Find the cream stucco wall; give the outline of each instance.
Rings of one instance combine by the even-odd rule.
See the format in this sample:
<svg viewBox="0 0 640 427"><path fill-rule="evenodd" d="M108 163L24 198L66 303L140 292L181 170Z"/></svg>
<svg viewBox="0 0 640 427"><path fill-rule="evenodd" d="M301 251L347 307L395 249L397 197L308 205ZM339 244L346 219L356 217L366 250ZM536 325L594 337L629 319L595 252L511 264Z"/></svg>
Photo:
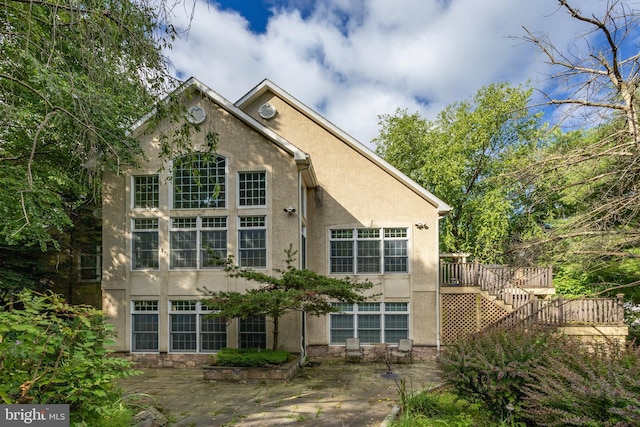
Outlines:
<svg viewBox="0 0 640 427"><path fill-rule="evenodd" d="M301 227L304 221L307 235L307 268L329 275L328 237L330 228L373 227L406 227L409 231L409 273L361 276L376 284L370 294L381 294L376 300L387 302L410 302L410 336L416 345L435 346L437 341L438 210L434 203L349 144L288 100L269 92L240 107L256 120L272 130L310 157L319 186L307 189L307 211L304 220L299 201L300 174L294 158L271 140L204 96L190 97L189 104L205 107L208 118L194 139L196 149L204 143L204 133L210 130L219 134L218 154L227 157L227 209L175 211L170 208L169 167L158 158L159 145L157 133L139 134L149 160L138 169L124 168L117 173L106 172L104 176L103 211L103 306L118 330L116 350L130 350L130 300L135 299L158 299L160 303L160 352L168 351L168 301L174 299L194 299L203 295L197 290L206 287L213 290L243 290L255 284L228 278L223 271L177 271L169 269L169 221L172 216L228 215L228 254L237 254L237 215L261 214L267 217L268 272L284 267L284 251L291 244L299 251ZM159 218L160 264L158 271L132 271L130 257L132 218ZM236 206L236 171L267 170L267 208L241 209ZM152 174L161 169L160 207L157 211L131 208L132 175ZM291 313L282 319L279 341L288 351L299 351L303 333L300 313ZM311 317L306 322L305 341L307 345L329 345L329 321L327 316ZM267 101L273 104L279 113L267 121L258 116L258 108ZM237 344L237 328L233 322L228 328L229 346ZM285 207L297 208L294 215L283 212ZM422 230L414 225L420 221L428 226ZM168 125L164 122L160 128L166 130Z"/></svg>
<svg viewBox="0 0 640 427"><path fill-rule="evenodd" d="M299 178L296 164L292 156L206 99L193 98L191 102L203 106L207 112L207 125L194 138L196 150L203 142L206 130L214 130L219 136L218 154L227 158L227 208L175 210L170 208L170 193L169 166L158 158L158 141L156 133L141 136L149 161L139 168L123 168L117 173L106 172L104 176L103 205L103 232L104 252L103 295L104 307L113 319L118 331L116 350L128 351L130 344L130 300L159 299L160 352L168 350L168 300L201 298L203 294L198 289L241 291L257 284L239 279L229 278L222 270L169 270L169 219L174 216L223 215L228 216L228 254L237 254L237 215L267 215L267 252L269 256L267 271L284 267L285 251L291 243L296 250L300 245L299 216L284 213L284 207L298 207ZM159 218L160 263L158 271L131 271L130 247L132 218ZM237 171L267 171L267 208L246 208L237 206ZM158 173L160 169L160 206L158 210L132 209L132 176ZM300 321L288 326L286 333L281 333L287 350L299 351L299 339L290 337L291 334L300 335ZM237 331L233 323L229 328L228 337L230 346L237 341ZM271 336L268 330L267 336L270 344Z"/></svg>
<svg viewBox="0 0 640 427"><path fill-rule="evenodd" d="M275 131L296 146L310 155L320 187L310 190L308 224L308 267L324 274L328 274L328 237L330 228L343 227L408 227L410 231L410 274L362 276L378 285L370 292L384 294L378 300L387 302L400 301L410 301L410 334L416 345L436 345L436 297L438 266L438 212L436 207L379 166L348 145L336 135L321 127L310 117L283 98L278 97L273 93L267 92L242 108L254 118ZM308 344L325 344L329 343L328 330L328 321L325 316L308 318ZM259 117L258 110L266 102L274 105L279 113L272 119L266 120ZM428 229L418 229L415 225L419 221L428 225Z"/></svg>

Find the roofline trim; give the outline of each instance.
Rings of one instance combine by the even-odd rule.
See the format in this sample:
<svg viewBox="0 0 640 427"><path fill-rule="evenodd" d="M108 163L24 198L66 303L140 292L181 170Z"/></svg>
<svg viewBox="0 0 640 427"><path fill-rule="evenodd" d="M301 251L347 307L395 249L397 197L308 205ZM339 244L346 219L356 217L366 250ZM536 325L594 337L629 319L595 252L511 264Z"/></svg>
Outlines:
<svg viewBox="0 0 640 427"><path fill-rule="evenodd" d="M440 216L446 216L452 209L449 205L427 190L379 156L366 146L335 125L319 114L298 100L290 94L268 79L265 79L257 85L235 103L234 105L239 108L269 90L288 101L312 120L340 139L353 149L406 185L416 193L437 207Z"/></svg>
<svg viewBox="0 0 640 427"><path fill-rule="evenodd" d="M214 102L245 123L258 132L264 135L274 143L296 159L307 159L309 155L295 146L285 139L247 114L231 102L194 77L191 77L173 91L173 94L179 94L185 92L190 88L194 87L203 93ZM139 120L130 127L129 132L131 134L141 127L157 112L157 108L155 107ZM169 96L165 96L160 102L168 102Z"/></svg>

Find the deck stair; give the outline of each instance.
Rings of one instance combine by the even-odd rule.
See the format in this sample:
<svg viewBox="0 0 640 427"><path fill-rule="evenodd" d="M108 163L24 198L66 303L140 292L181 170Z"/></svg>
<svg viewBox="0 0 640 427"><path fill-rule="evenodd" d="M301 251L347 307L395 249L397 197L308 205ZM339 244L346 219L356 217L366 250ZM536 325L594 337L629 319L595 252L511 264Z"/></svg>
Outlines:
<svg viewBox="0 0 640 427"><path fill-rule="evenodd" d="M584 325L597 326L624 326L624 312L622 306L622 297L614 298L595 298L571 300L556 296L552 281L552 267L517 267L494 265L484 265L477 262L441 262L440 276L441 286L442 337L444 341L454 340L457 336L471 334L489 328L513 329L517 328L536 329L555 329L568 326Z"/></svg>

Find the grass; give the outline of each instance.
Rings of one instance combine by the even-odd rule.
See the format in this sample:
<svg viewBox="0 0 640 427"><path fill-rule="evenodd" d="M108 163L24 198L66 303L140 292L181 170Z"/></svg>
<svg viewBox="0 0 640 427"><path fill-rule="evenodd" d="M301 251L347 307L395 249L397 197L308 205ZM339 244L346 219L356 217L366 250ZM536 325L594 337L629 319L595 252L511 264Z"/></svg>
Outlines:
<svg viewBox="0 0 640 427"><path fill-rule="evenodd" d="M393 423L393 427L434 427L438 426L457 427L487 427L497 425L491 419L489 413L482 409L480 405L471 403L459 397L454 393L445 389L426 390L415 393L408 390L405 381L401 380L398 385L402 411L398 419Z"/></svg>

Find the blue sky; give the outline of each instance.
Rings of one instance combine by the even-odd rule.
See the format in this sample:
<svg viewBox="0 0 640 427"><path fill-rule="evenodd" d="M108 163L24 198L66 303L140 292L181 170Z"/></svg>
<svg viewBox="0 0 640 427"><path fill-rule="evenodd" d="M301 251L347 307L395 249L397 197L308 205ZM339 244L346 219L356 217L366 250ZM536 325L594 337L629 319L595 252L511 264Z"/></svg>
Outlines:
<svg viewBox="0 0 640 427"><path fill-rule="evenodd" d="M196 77L233 103L266 77L366 145L378 134L380 114L391 114L399 107L431 119L447 105L471 98L479 88L495 82L508 82L514 85L530 83L536 87L545 88L547 70L534 46L522 41L523 27L549 35L557 46L575 49L574 39L586 29L559 7L557 0L194 0L193 17L189 17L191 9L175 12L174 24L190 30L167 53L179 78ZM584 12L601 14L607 0L574 0Z"/></svg>
<svg viewBox="0 0 640 427"><path fill-rule="evenodd" d="M217 1L222 11L227 11L232 13L237 12L243 16L248 21L250 30L256 33L263 33L265 32L268 20L271 15L270 8L276 2L265 0L224 0L222 1Z"/></svg>

